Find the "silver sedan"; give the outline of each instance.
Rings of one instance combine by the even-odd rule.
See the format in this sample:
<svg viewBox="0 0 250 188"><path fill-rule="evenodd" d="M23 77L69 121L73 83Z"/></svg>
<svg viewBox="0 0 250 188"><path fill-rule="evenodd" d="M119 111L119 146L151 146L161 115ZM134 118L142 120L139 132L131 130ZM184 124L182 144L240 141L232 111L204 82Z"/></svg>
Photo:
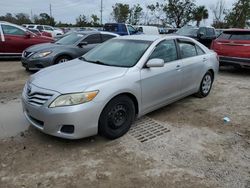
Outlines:
<svg viewBox="0 0 250 188"><path fill-rule="evenodd" d="M22 100L24 115L31 124L42 132L52 135L69 139L76 139L99 134L111 139L117 138L125 134L130 128L136 117L139 117L187 96L194 94L199 97L206 97L210 92L215 77L218 71L218 59L216 53L208 49L198 42L190 38L179 36L167 36L163 38L158 36L137 35L119 37L106 42L90 51L82 57L63 64L59 64L42 70L30 77L25 86L22 95Z"/></svg>

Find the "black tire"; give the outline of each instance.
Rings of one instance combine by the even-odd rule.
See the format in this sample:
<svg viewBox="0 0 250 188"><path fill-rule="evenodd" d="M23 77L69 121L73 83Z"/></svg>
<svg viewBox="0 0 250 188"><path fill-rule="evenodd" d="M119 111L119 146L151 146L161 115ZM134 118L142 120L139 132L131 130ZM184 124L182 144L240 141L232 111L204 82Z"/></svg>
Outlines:
<svg viewBox="0 0 250 188"><path fill-rule="evenodd" d="M59 56L58 59L57 57L54 63L55 64L57 64L65 62L71 60L72 58L66 55L61 55L63 56ZM65 60L67 61L62 61Z"/></svg>
<svg viewBox="0 0 250 188"><path fill-rule="evenodd" d="M200 84L200 86L199 91L194 95L200 98L203 98L208 96L211 90L213 83L213 75L209 70L204 76ZM204 86L207 82L207 87L204 87ZM210 85L209 83L210 81Z"/></svg>
<svg viewBox="0 0 250 188"><path fill-rule="evenodd" d="M135 107L133 102L129 97L125 95L120 95L122 96L118 96L113 99L107 104L103 110L99 119L99 134L109 139L115 139L120 137L127 133L131 126L135 118Z"/></svg>

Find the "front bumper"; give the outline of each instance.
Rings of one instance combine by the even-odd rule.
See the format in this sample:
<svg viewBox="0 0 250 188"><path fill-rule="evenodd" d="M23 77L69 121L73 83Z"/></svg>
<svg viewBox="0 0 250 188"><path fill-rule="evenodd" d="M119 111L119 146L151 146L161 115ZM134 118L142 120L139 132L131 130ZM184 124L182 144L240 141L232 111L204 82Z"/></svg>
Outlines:
<svg viewBox="0 0 250 188"><path fill-rule="evenodd" d="M220 65L225 66L227 65L238 66L246 68L250 68L250 58L243 58L233 57L223 56L219 56L220 61Z"/></svg>
<svg viewBox="0 0 250 188"><path fill-rule="evenodd" d="M26 97L25 90L22 95L22 99L23 111L25 116L29 123L39 130L47 134L63 138L70 139L77 139L92 136L98 134L98 125L99 117L101 113L102 109L102 105L93 101L79 105L63 107L49 108L48 106L59 94L54 96L47 102L41 106L37 106L29 103ZM67 125L74 126L74 132L70 134L62 131L62 128L64 125L69 126Z"/></svg>
<svg viewBox="0 0 250 188"><path fill-rule="evenodd" d="M51 56L46 57L42 58L33 59L30 57L27 58L22 56L21 59L22 66L28 69L33 70L39 70L46 67L53 65L53 57Z"/></svg>

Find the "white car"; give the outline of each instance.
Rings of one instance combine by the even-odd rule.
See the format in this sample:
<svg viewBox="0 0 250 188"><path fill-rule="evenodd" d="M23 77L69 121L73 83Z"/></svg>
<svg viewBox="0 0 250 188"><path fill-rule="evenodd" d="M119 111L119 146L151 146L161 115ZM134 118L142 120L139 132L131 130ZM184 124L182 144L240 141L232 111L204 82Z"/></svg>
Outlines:
<svg viewBox="0 0 250 188"><path fill-rule="evenodd" d="M40 31L44 31L50 33L51 33L52 37L54 38L56 36L65 34L63 32L63 31L58 29L51 26L45 25L40 25L30 24L27 24L23 25L23 26L30 29L38 29Z"/></svg>
<svg viewBox="0 0 250 188"><path fill-rule="evenodd" d="M139 31L145 34L150 35L159 35L160 34L158 28L154 26L147 26L139 25L134 27L138 28L136 29Z"/></svg>
<svg viewBox="0 0 250 188"><path fill-rule="evenodd" d="M213 82L218 71L219 65L216 52L212 51L193 39L180 36L174 36L133 35L113 38L97 46L81 57L68 62L55 65L40 71L32 75L25 85L22 96L22 101L24 114L29 123L39 130L45 133L56 136L69 139L76 139L90 136L100 134L110 139L115 139L125 134L130 128L136 117L139 117L173 102L195 93L199 97L205 97L209 95Z"/></svg>

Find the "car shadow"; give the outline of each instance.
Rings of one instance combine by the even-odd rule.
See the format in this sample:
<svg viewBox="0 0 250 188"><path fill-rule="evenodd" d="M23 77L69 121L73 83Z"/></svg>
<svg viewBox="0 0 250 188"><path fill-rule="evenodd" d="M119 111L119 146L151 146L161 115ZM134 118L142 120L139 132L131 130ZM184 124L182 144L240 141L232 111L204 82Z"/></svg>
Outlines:
<svg viewBox="0 0 250 188"><path fill-rule="evenodd" d="M250 69L242 68L237 68L229 66L221 66L219 70L219 73L234 75L239 76L250 76Z"/></svg>

